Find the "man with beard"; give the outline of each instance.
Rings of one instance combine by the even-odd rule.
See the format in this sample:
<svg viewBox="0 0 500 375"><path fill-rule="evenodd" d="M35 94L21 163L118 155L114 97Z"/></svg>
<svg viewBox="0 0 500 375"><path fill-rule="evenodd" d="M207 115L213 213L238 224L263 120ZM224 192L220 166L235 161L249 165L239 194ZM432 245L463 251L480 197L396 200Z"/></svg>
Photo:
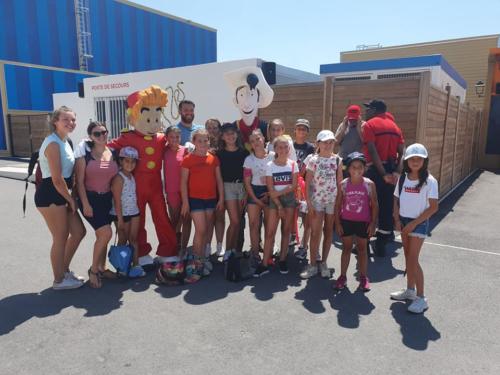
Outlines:
<svg viewBox="0 0 500 375"><path fill-rule="evenodd" d="M175 126L180 129L181 133L180 138L180 143L183 147L187 142L191 142L191 136L192 132L198 129L203 129L205 126L195 124L193 123L194 119L194 113L195 105L192 101L186 100L182 100L179 104L179 112L181 117L181 121Z"/></svg>

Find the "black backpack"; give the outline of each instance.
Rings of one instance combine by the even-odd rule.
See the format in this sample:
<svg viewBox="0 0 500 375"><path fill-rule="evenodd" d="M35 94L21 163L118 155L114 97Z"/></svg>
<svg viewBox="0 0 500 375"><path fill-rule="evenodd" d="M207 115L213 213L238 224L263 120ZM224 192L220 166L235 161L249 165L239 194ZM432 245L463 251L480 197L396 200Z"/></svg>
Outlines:
<svg viewBox="0 0 500 375"><path fill-rule="evenodd" d="M224 262L224 275L227 281L236 282L242 281L248 279L252 277L255 270L252 266L252 260L248 253L242 253L231 251L230 255Z"/></svg>

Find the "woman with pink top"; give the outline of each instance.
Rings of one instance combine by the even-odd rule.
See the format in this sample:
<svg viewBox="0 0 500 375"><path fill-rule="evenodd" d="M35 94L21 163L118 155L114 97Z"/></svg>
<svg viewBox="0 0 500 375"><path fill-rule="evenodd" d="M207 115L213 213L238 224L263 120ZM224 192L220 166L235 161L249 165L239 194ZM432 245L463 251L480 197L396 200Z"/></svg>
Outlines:
<svg viewBox="0 0 500 375"><path fill-rule="evenodd" d="M343 245L341 260L341 271L335 285L335 289L340 290L346 286L347 279L346 274L349 264L354 238L358 251L359 289L366 292L370 290L370 284L367 275L367 265L368 261L367 252L367 244L368 240L375 232L375 226L378 215L378 204L376 191L374 183L369 179L363 177L365 172L366 160L363 154L358 152L352 152L344 162L346 164L349 177L343 180L337 195L335 214L337 224L336 228L339 235L342 239Z"/></svg>
<svg viewBox="0 0 500 375"><path fill-rule="evenodd" d="M178 245L183 253L187 247L191 230L191 217L182 218L180 214L181 212L182 202L180 190L181 164L188 151L186 147L180 145L180 129L172 126L166 129L167 147L164 154L164 169L165 191L169 216L173 227L176 231Z"/></svg>
<svg viewBox="0 0 500 375"><path fill-rule="evenodd" d="M101 278L115 278L115 274L105 268L107 247L112 235L111 223L112 219L110 212L112 205L111 181L118 172L118 166L110 149L106 146L108 131L104 123L92 122L87 129L89 140L87 144L90 149L76 159L76 174L79 199L79 206L85 218L95 231L96 239L94 246L92 265L88 271L90 287L101 288Z"/></svg>

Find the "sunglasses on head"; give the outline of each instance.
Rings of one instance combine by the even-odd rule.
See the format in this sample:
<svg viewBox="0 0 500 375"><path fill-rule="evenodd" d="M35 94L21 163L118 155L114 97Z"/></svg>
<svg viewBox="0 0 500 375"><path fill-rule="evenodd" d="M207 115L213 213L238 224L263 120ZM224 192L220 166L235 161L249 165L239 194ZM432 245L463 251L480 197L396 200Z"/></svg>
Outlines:
<svg viewBox="0 0 500 375"><path fill-rule="evenodd" d="M99 137L105 135L106 135L108 134L108 130L104 130L102 131L98 131L92 132L92 135L95 137Z"/></svg>

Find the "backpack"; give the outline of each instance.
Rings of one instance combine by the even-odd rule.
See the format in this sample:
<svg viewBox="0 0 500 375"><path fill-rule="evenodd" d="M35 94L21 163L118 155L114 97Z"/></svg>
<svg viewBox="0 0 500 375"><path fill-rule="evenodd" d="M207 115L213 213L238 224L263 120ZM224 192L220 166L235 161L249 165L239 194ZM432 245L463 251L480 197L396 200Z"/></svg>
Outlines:
<svg viewBox="0 0 500 375"><path fill-rule="evenodd" d="M232 250L224 264L224 275L226 280L233 282L237 282L242 281L248 279L252 277L255 270L252 266L251 258L248 253L239 253Z"/></svg>
<svg viewBox="0 0 500 375"><path fill-rule="evenodd" d="M406 173L403 172L400 176L398 182L398 200L400 199L403 188L404 183L406 178Z"/></svg>
<svg viewBox="0 0 500 375"><path fill-rule="evenodd" d="M26 178L24 179L25 183L25 190L23 198L23 217L25 217L26 207L26 196L28 187L30 182L35 183L35 191L38 190L43 178L42 176L41 169L39 166L39 149L31 154ZM33 174L36 166L35 177L34 181L33 181L29 181L29 179ZM68 142L72 150L74 149L72 140L68 138Z"/></svg>

